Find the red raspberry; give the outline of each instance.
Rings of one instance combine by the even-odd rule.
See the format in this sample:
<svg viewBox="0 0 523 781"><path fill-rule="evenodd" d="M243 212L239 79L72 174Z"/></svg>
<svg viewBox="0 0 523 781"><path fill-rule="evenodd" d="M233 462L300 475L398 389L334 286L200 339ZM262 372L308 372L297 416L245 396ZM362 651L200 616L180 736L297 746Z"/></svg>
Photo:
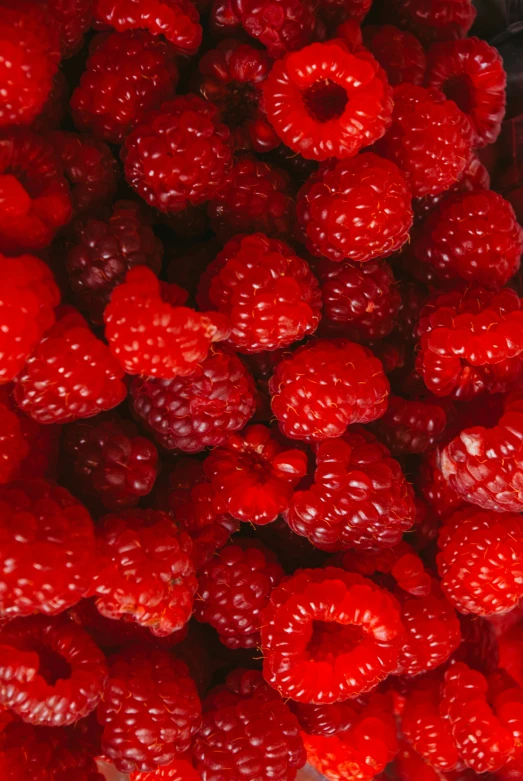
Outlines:
<svg viewBox="0 0 523 781"><path fill-rule="evenodd" d="M476 11L471 0L392 0L391 4L401 26L413 32L425 45L435 41L450 40L465 37L473 23L476 15Z"/></svg>
<svg viewBox="0 0 523 781"><path fill-rule="evenodd" d="M90 54L80 81L72 96L71 105L75 125L81 130L89 130L97 138L114 143L121 143L136 124L147 119L148 115L165 101L173 99L178 78L178 71L175 61L175 48L168 42L143 30L131 30L126 32L98 35L91 43Z"/></svg>
<svg viewBox="0 0 523 781"><path fill-rule="evenodd" d="M164 651L136 647L129 652L113 657L110 663L108 683L97 711L98 722L103 726L102 745L103 752L120 772L151 771L170 763L178 756L188 751L201 722L201 705L194 682L185 663Z"/></svg>
<svg viewBox="0 0 523 781"><path fill-rule="evenodd" d="M427 453L421 462L417 484L420 493L429 505L431 512L435 514L440 520L446 517L462 506L464 502L444 477L439 466L439 456L437 450L432 450Z"/></svg>
<svg viewBox="0 0 523 781"><path fill-rule="evenodd" d="M383 71L371 54L363 49L352 52L342 40L334 40L326 43L315 43L276 61L263 87L267 115L278 135L287 146L307 159L325 160L331 157L344 158L353 156L362 148L373 143L384 134L391 122L392 106L392 93Z"/></svg>
<svg viewBox="0 0 523 781"><path fill-rule="evenodd" d="M319 444L316 449L316 462L315 481L310 488L295 493L285 519L295 533L305 536L318 548L328 551L345 550L352 547L362 548L391 547L399 542L402 534L412 527L415 517L414 495L397 461L391 458L389 451L370 434L362 429L344 437Z"/></svg>
<svg viewBox="0 0 523 781"><path fill-rule="evenodd" d="M255 0L215 0L213 11L213 21L215 26L224 30L227 26L232 34L239 26L266 47L271 58L281 58L286 52L300 49L311 41L316 25L314 0Z"/></svg>
<svg viewBox="0 0 523 781"><path fill-rule="evenodd" d="M199 23L199 14L194 4L189 0L93 0L93 14L95 23L100 27L112 27L120 33L129 30L147 29L153 36L162 36L172 43L180 54L195 54L200 45L202 37L202 29Z"/></svg>
<svg viewBox="0 0 523 781"><path fill-rule="evenodd" d="M307 263L295 254L287 244L276 239L271 239L261 232L249 235L239 235L230 240L206 270L200 280L198 300L201 308L215 308L231 322L231 332L227 342L232 348L246 353L280 349L301 340L315 331L319 322L321 302L319 286Z"/></svg>
<svg viewBox="0 0 523 781"><path fill-rule="evenodd" d="M91 0L43 0L42 4L45 8L50 24L56 28L58 32L62 57L67 58L73 55L82 48L85 34L89 31L92 19L91 8Z"/></svg>
<svg viewBox="0 0 523 781"><path fill-rule="evenodd" d="M435 87L444 92L448 99L453 100L469 119L475 134L474 143L476 147L493 143L499 135L505 111L505 93L507 77L503 65L503 61L498 51L486 42L474 37L463 40L455 40L434 44L430 50L427 63L426 84L430 87Z"/></svg>
<svg viewBox="0 0 523 781"><path fill-rule="evenodd" d="M69 85L67 80L62 71L58 71L53 78L50 92L42 110L36 118L31 124L31 128L34 132L45 136L49 132L59 129L64 121L68 109L69 101Z"/></svg>
<svg viewBox="0 0 523 781"><path fill-rule="evenodd" d="M421 453L432 447L442 437L447 425L447 416L443 407L436 404L420 400L407 400L398 396L390 396L387 410L382 418L374 424L372 429L394 455L398 455L410 453Z"/></svg>
<svg viewBox="0 0 523 781"><path fill-rule="evenodd" d="M330 28L347 23L357 24L361 23L371 8L372 0L316 0L316 6L315 11L318 17Z"/></svg>
<svg viewBox="0 0 523 781"><path fill-rule="evenodd" d="M89 513L67 490L43 480L31 480L26 477L24 482L0 488L0 560L4 562L0 579L0 613L5 619L31 615L37 612L54 615L69 608L81 599L90 589L95 565L95 542L93 525Z"/></svg>
<svg viewBox="0 0 523 781"><path fill-rule="evenodd" d="M419 86L423 84L427 62L424 50L417 38L409 32L387 24L378 26L370 25L364 28L363 33L365 46L374 56L386 73L389 84L394 87L404 83L408 83Z"/></svg>
<svg viewBox="0 0 523 781"><path fill-rule="evenodd" d="M500 665L501 652L499 639L497 635L496 619L501 622L510 621L517 617L518 608L508 614L486 618L482 618L475 614L458 614L461 627L462 643L452 656L452 660L464 662L470 667L477 670L483 674L488 675L496 671ZM506 631L503 637L510 637L510 631Z"/></svg>
<svg viewBox="0 0 523 781"><path fill-rule="evenodd" d="M523 248L523 229L519 226L512 206L500 195L490 190L456 194L443 201L429 216L412 246L416 262L429 264L435 271L438 278L445 280L461 280L491 287L502 287L518 269Z"/></svg>
<svg viewBox="0 0 523 781"><path fill-rule="evenodd" d="M204 713L203 724L193 749L195 766L202 781L222 780L235 781L290 781L296 777L296 772L305 762L305 753L298 723L286 703L264 682L259 671L237 669L228 676L225 685L219 686L211 691L204 702Z"/></svg>
<svg viewBox="0 0 523 781"><path fill-rule="evenodd" d="M135 413L143 419L159 444L170 450L177 449L194 454L208 447L220 446L225 442L228 434L243 428L255 410L255 390L252 378L237 356L212 347L208 357L198 365L192 375L170 379L151 378L147 379L135 378L131 385L131 394Z"/></svg>
<svg viewBox="0 0 523 781"><path fill-rule="evenodd" d="M215 195L232 164L232 157L229 141L229 129L217 121L218 108L194 94L177 97L163 104L158 111L149 113L146 119L129 134L121 151L127 180L147 203L163 212L179 212L190 204L199 205Z"/></svg>
<svg viewBox="0 0 523 781"><path fill-rule="evenodd" d="M284 434L290 438L314 442L341 436L351 423L368 423L380 417L386 411L389 384L383 372L382 364L368 348L343 340L327 341L322 340L299 348L292 354L283 357L269 383L272 409Z"/></svg>
<svg viewBox="0 0 523 781"><path fill-rule="evenodd" d="M130 781L201 781L201 777L195 770L190 762L184 759L176 759L169 764L159 768L152 773L147 773L133 772L130 776Z"/></svg>
<svg viewBox="0 0 523 781"><path fill-rule="evenodd" d="M421 224L426 217L436 209L441 202L456 193L473 192L480 190L489 190L490 186L490 176L487 170L476 155L472 154L463 172L458 176L456 181L446 190L435 195L427 195L421 198L413 198L413 206L415 218L415 224ZM427 274L427 270L418 268L416 274L416 266L408 271L416 277L422 278L421 274Z"/></svg>
<svg viewBox="0 0 523 781"><path fill-rule="evenodd" d="M125 618L147 627L158 637L166 636L182 628L190 618L197 585L191 556L192 544L188 535L178 530L167 514L160 511L135 509L121 511L117 514L106 516L99 529L98 542L98 566L93 586L98 610L106 617L114 619Z"/></svg>
<svg viewBox="0 0 523 781"><path fill-rule="evenodd" d="M9 622L0 632L0 703L10 708L25 721L40 726L61 726L73 724L93 711L101 698L107 678L107 665L104 655L82 628L67 620L34 616Z"/></svg>
<svg viewBox="0 0 523 781"><path fill-rule="evenodd" d="M32 479L47 477L53 479L57 477L57 472L61 432L61 425L47 426L42 426L23 413L16 404L6 386L0 388L0 404L17 417L21 436L27 445L28 453L23 459L17 470L13 472L9 482L25 480L29 474ZM14 445L9 450L9 458L15 458L17 450ZM21 453L21 442L19 441L19 448Z"/></svg>
<svg viewBox="0 0 523 781"><path fill-rule="evenodd" d="M24 437L21 428L18 416L5 405L0 402L0 483L7 483L13 480L19 469L20 465L29 452L29 446Z"/></svg>
<svg viewBox="0 0 523 781"><path fill-rule="evenodd" d="M41 249L49 245L57 230L69 221L72 211L68 184L62 173L60 161L50 142L23 128L12 128L0 132L0 252L11 254Z"/></svg>
<svg viewBox="0 0 523 781"><path fill-rule="evenodd" d="M393 769L395 773L394 777L401 781L474 781L476 774L468 770L461 772L454 771L444 774L434 769L418 754L413 749L406 741L400 741L400 750L394 762ZM387 781L390 778L387 775L383 781Z"/></svg>
<svg viewBox="0 0 523 781"><path fill-rule="evenodd" d="M43 424L71 422L78 419L89 417L117 406L125 398L127 390L122 380L123 372L105 344L96 338L81 315L71 307L64 307L61 317L42 339L27 362L23 370L16 380L14 396L19 408L38 422Z"/></svg>
<svg viewBox="0 0 523 781"><path fill-rule="evenodd" d="M330 737L339 733L344 733L354 727L362 708L367 704L367 697L364 695L356 699L325 705L289 701L289 705L299 721L301 727L307 736L318 735Z"/></svg>
<svg viewBox="0 0 523 781"><path fill-rule="evenodd" d="M272 592L269 605L262 613L262 649L264 657L264 675L267 681L278 690L283 697L290 697L299 702L327 703L340 702L370 690L396 668L403 638L403 630L398 604L394 597L367 579L337 568L329 567L319 570L301 570L285 580Z"/></svg>

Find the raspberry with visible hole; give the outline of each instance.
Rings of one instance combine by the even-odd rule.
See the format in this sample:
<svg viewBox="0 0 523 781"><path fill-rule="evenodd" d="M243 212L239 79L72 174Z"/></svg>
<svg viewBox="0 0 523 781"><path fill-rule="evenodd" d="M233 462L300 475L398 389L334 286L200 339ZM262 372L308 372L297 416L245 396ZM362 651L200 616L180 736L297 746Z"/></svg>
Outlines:
<svg viewBox="0 0 523 781"><path fill-rule="evenodd" d="M423 84L427 62L425 53L422 46L415 36L407 31L398 29L392 25L367 25L363 31L363 37L366 48L370 51L384 70L390 85L394 87L404 83L408 83L419 86Z"/></svg>

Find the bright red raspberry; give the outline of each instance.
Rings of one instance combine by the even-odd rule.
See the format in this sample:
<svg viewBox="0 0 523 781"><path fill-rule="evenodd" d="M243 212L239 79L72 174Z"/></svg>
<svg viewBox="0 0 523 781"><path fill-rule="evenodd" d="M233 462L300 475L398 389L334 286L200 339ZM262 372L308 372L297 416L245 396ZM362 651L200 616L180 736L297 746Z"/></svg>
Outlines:
<svg viewBox="0 0 523 781"><path fill-rule="evenodd" d="M255 411L255 389L253 380L238 356L212 347L208 357L199 364L191 375L172 379L148 378L134 378L130 389L135 413L142 418L159 444L169 450L177 449L190 453L196 453L208 447L220 446L225 442L228 434L242 429Z"/></svg>
<svg viewBox="0 0 523 781"><path fill-rule="evenodd" d="M77 419L90 417L113 408L124 400L127 390L122 380L124 373L106 345L91 332L82 316L71 307L64 307L60 318L41 340L16 379L14 398L21 409L36 421L43 424L72 422Z"/></svg>
<svg viewBox="0 0 523 781"><path fill-rule="evenodd" d="M371 580L338 568L329 567L318 570L301 570L285 580L272 592L269 605L262 613L262 645L265 679L285 697L290 697L299 702L330 703L343 701L370 690L396 669L403 637L403 630L398 603L392 595L375 585Z"/></svg>
<svg viewBox="0 0 523 781"><path fill-rule="evenodd" d="M193 767L191 763L184 759L176 759L167 765L158 768L152 773L147 773L133 772L130 776L130 781L201 781L201 777Z"/></svg>
<svg viewBox="0 0 523 781"><path fill-rule="evenodd" d="M285 519L294 532L306 537L318 548L332 552L356 547L361 548L391 547L399 542L403 533L411 528L415 519L414 495L397 461L391 458L389 451L367 432L361 429L347 434L342 438L320 443L316 449L316 467L314 483L307 489L295 492L289 509L285 514Z"/></svg>
<svg viewBox="0 0 523 781"><path fill-rule="evenodd" d="M178 530L166 513L155 510L122 510L117 514L106 516L99 527L98 538L98 560L97 571L93 585L98 610L106 617L115 619L124 618L147 627L158 637L166 636L182 628L190 618L193 608L193 600L197 587L191 555L192 543L187 533Z"/></svg>
<svg viewBox="0 0 523 781"><path fill-rule="evenodd" d="M232 156L229 140L230 132L226 126L218 122L218 108L211 103L195 95L191 94L177 97L163 104L158 111L149 113L144 121L135 128L127 137L121 151L127 180L147 203L163 212L179 212L189 205L200 205L215 195L232 164Z"/></svg>
<svg viewBox="0 0 523 781"><path fill-rule="evenodd" d="M204 711L203 724L193 749L194 764L202 781L292 781L296 776L296 772L305 762L305 753L298 723L288 706L273 689L266 684L258 671L237 669L228 676L225 684L212 689L203 704Z"/></svg>
<svg viewBox="0 0 523 781"><path fill-rule="evenodd" d="M101 698L107 678L107 665L104 655L82 628L64 618L49 619L43 616L34 616L26 618L13 620L0 630L0 703L11 709L25 721L40 726L63 726L76 723L94 710Z"/></svg>
<svg viewBox="0 0 523 781"><path fill-rule="evenodd" d="M20 465L29 453L29 445L23 435L18 416L4 404L0 402L0 483L2 484L11 482L18 472Z"/></svg>
<svg viewBox="0 0 523 781"><path fill-rule="evenodd" d="M413 453L418 454L427 450L440 440L447 426L447 416L443 407L428 401L407 400L398 396L390 396L387 410L382 418L373 425L372 430L394 455Z"/></svg>
<svg viewBox="0 0 523 781"><path fill-rule="evenodd" d="M49 20L49 24L56 27L59 36L61 53L63 58L68 58L80 50L83 44L85 34L89 31L92 19L91 6L91 0L43 0L42 4L45 8Z"/></svg>
<svg viewBox="0 0 523 781"><path fill-rule="evenodd" d="M352 159L325 163L318 172L313 174L298 193L296 208L298 222L308 250L314 255L326 257L334 261L348 260L362 262L393 253L407 241L412 223L411 195L404 175L395 164L368 151Z"/></svg>
<svg viewBox="0 0 523 781"><path fill-rule="evenodd" d="M261 232L249 235L239 235L230 240L206 270L200 280L198 302L201 308L217 309L230 323L231 331L227 342L232 349L247 353L280 349L301 340L315 331L320 319L321 300L319 286L306 261L296 255L289 245L276 239L271 239Z"/></svg>
<svg viewBox="0 0 523 781"><path fill-rule="evenodd" d="M369 25L364 28L363 33L365 46L374 56L386 73L389 84L394 87L404 83L408 83L419 86L423 84L427 62L425 53L422 46L415 36L407 31L386 24L378 26Z"/></svg>
<svg viewBox="0 0 523 781"><path fill-rule="evenodd" d="M353 156L362 148L368 146L381 138L390 125L392 110L392 93L383 71L370 52L362 49L352 52L342 40L334 40L326 43L315 43L276 61L263 87L266 113L277 134L287 146L307 159L325 160L331 157L344 158Z"/></svg>
<svg viewBox="0 0 523 781"><path fill-rule="evenodd" d="M62 167L50 141L45 140L31 131L21 128L13 128L0 131L0 252L14 254L41 249L49 245L57 230L68 222L72 213L70 194L67 181L62 172Z"/></svg>
<svg viewBox="0 0 523 781"><path fill-rule="evenodd" d="M175 61L176 49L168 42L143 30L131 30L127 32L97 35L91 43L89 56L79 84L76 88L71 99L73 119L78 129L92 132L95 137L113 143L121 143L136 124L147 119L148 115L165 101L173 99L178 78L178 71Z"/></svg>
<svg viewBox="0 0 523 781"><path fill-rule="evenodd" d="M471 770L460 771L453 771L443 774L430 766L411 746L408 742L404 740L399 742L400 748L393 765L393 771L398 781L474 781L477 777ZM387 781L388 775L382 780L380 776L380 781Z"/></svg>
<svg viewBox="0 0 523 781"><path fill-rule="evenodd" d="M413 207L415 219L415 224L422 224L424 219L444 200L455 193L471 192L490 189L490 176L488 171L475 154L472 154L465 168L462 173L458 175L457 180L446 190L435 195L431 194L418 198L413 198ZM418 269L418 273L416 273L416 266L408 270L415 278L424 279L420 274L427 274L427 269Z"/></svg>
<svg viewBox="0 0 523 781"><path fill-rule="evenodd" d="M95 540L92 520L84 506L65 489L43 480L31 480L25 475L24 481L0 488L0 559L3 563L0 579L0 616L8 619L20 616L29 616L37 612L54 615L76 604L91 588L95 565Z"/></svg>
<svg viewBox="0 0 523 781"><path fill-rule="evenodd" d="M391 6L401 26L411 31L426 45L435 41L451 40L459 38L464 38L472 25L476 16L476 11L471 0L392 0Z"/></svg>
<svg viewBox="0 0 523 781"><path fill-rule="evenodd" d="M386 410L389 386L381 363L368 348L341 339L331 342L323 340L298 348L294 353L283 357L269 383L272 410L278 421L282 431L288 438L314 442L341 436L350 424L357 423L368 423L380 417Z"/></svg>
<svg viewBox="0 0 523 781"><path fill-rule="evenodd" d="M201 705L195 684L185 663L164 651L137 647L110 660L108 684L97 710L98 721L103 726L102 743L103 752L120 772L153 771L158 767L170 764L176 757L188 751L201 722Z"/></svg>
<svg viewBox="0 0 523 781"><path fill-rule="evenodd" d="M463 505L464 501L449 484L443 475L440 468L438 451L434 449L424 455L420 465L417 483L418 490L429 506L431 511L440 520L451 514Z"/></svg>
<svg viewBox="0 0 523 781"><path fill-rule="evenodd" d="M202 34L202 29L199 23L199 14L194 4L189 0L93 0L93 14L95 23L100 27L105 28L109 26L121 33L130 30L144 29L154 36L162 36L172 43L180 54L194 55L201 44Z"/></svg>

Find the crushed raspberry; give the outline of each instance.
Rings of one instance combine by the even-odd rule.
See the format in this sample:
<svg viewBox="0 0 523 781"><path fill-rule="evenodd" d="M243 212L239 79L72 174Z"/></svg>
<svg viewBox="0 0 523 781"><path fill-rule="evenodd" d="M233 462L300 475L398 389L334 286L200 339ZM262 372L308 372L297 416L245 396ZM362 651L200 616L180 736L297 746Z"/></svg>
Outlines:
<svg viewBox="0 0 523 781"><path fill-rule="evenodd" d="M407 400L398 396L390 396L387 410L382 418L373 425L373 430L379 438L390 450L395 455L410 453L421 453L432 447L442 436L447 426L447 416L443 407L436 404L424 401Z"/></svg>
<svg viewBox="0 0 523 781"><path fill-rule="evenodd" d="M344 158L355 155L360 149L373 143L383 136L390 124L392 112L392 93L383 71L370 52L360 49L352 53L341 39L324 43L315 43L276 61L263 87L265 108L268 118L281 140L294 151L308 159L325 160L331 157Z"/></svg>
<svg viewBox="0 0 523 781"><path fill-rule="evenodd" d="M374 56L386 73L389 84L394 87L400 84L407 83L419 86L423 84L427 63L425 53L422 46L415 36L405 30L401 30L391 25L383 25L379 26L369 25L364 28L363 33L365 46Z"/></svg>
<svg viewBox="0 0 523 781"><path fill-rule="evenodd" d="M404 27L413 33L425 44L429 44L435 41L446 41L465 37L473 23L476 16L476 11L471 0L392 0L391 5L393 11L397 16L400 26Z"/></svg>

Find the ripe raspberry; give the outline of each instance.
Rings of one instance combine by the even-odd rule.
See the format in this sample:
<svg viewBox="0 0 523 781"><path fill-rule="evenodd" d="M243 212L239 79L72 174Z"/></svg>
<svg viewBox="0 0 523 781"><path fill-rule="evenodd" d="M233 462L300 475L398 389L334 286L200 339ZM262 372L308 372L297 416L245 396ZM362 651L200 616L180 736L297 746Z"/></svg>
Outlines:
<svg viewBox="0 0 523 781"><path fill-rule="evenodd" d="M284 356L269 383L272 409L285 436L312 442L333 438L342 435L351 423L368 423L380 417L386 410L389 385L381 363L369 349L345 340L327 341L322 340L299 348L293 354Z"/></svg>
<svg viewBox="0 0 523 781"><path fill-rule="evenodd" d="M29 453L29 446L24 437L21 428L18 416L4 404L0 402L0 482L2 484L11 482L17 474L21 463Z"/></svg>
<svg viewBox="0 0 523 781"><path fill-rule="evenodd" d="M212 689L204 702L204 713L203 724L193 749L195 767L202 781L225 779L232 781L290 781L296 777L296 772L305 762L305 753L298 723L286 703L264 682L259 671L237 669L227 677L226 684Z"/></svg>
<svg viewBox="0 0 523 781"><path fill-rule="evenodd" d="M230 132L227 127L217 121L218 110L213 104L191 94L177 97L163 104L158 111L149 113L146 119L129 134L121 151L126 178L148 204L164 212L179 212L190 204L197 206L213 197L222 183L232 164L232 157L229 141Z"/></svg>
<svg viewBox="0 0 523 781"><path fill-rule="evenodd" d="M326 24L329 29L348 23L358 24L361 23L371 8L372 0L316 0L316 6L315 11L318 17Z"/></svg>
<svg viewBox="0 0 523 781"><path fill-rule="evenodd" d="M395 546L391 548L349 551L333 557L332 560L335 566L341 566L348 571L355 571L362 575L369 577L376 575L378 579L391 585L391 577L403 593L418 597L425 597L429 595L433 587L433 582L431 577L425 569L423 562L412 546L402 540ZM383 579L382 575L391 576Z"/></svg>
<svg viewBox="0 0 523 781"><path fill-rule="evenodd" d="M264 0L260 3L255 0L227 0L221 3L217 0L213 10L214 24L223 27L224 13L229 16L227 24L231 33L235 32L235 27L239 25L250 35L266 47L270 58L278 59L288 52L297 50L309 43L314 33L316 24L314 0Z"/></svg>
<svg viewBox="0 0 523 781"><path fill-rule="evenodd" d="M301 702L326 703L340 702L370 690L396 668L403 636L399 607L394 597L367 579L337 568L329 567L319 570L301 570L285 580L272 592L269 605L262 613L262 649L264 657L264 677L281 695Z"/></svg>
<svg viewBox="0 0 523 781"><path fill-rule="evenodd" d="M472 154L463 172L458 176L456 181L446 190L440 193L427 195L421 198L413 198L413 205L415 220L415 224L422 224L425 218L435 210L443 200L456 193L473 192L480 190L490 190L490 176L487 170L476 155ZM420 274L427 274L428 269L419 269L416 275L416 266L408 271L416 277L422 278Z"/></svg>
<svg viewBox="0 0 523 781"><path fill-rule="evenodd" d="M481 147L495 142L500 132L505 110L506 73L503 67L503 61L498 51L486 42L474 37L461 40L455 40L434 44L430 50L427 64L426 85L443 91L449 100L453 100L456 104L469 119L474 131L474 147Z"/></svg>
<svg viewBox="0 0 523 781"><path fill-rule="evenodd" d="M392 0L391 4L400 26L409 30L413 33L425 44L429 44L435 41L451 40L465 37L473 23L476 15L476 11L471 0Z"/></svg>
<svg viewBox="0 0 523 781"><path fill-rule="evenodd" d="M431 512L435 514L439 520L447 517L464 504L464 501L449 484L443 475L439 465L439 455L435 449L425 454L421 462L419 472L417 483L417 487L421 495L430 507Z"/></svg>
<svg viewBox="0 0 523 781"><path fill-rule="evenodd" d="M363 147L368 146L381 137L390 125L392 110L392 93L383 71L371 54L363 49L352 52L342 40L335 40L325 43L315 43L276 61L263 87L265 106L268 118L280 138L287 146L307 159L325 160L331 157L344 158L353 156Z"/></svg>
<svg viewBox="0 0 523 781"><path fill-rule="evenodd" d="M308 736L317 735L328 737L350 730L356 723L361 710L366 704L368 698L364 695L356 699L326 705L322 704L313 704L289 701L289 705L296 716L302 729Z"/></svg>
<svg viewBox="0 0 523 781"><path fill-rule="evenodd" d="M373 55L385 72L390 85L394 87L404 83L408 83L419 86L423 84L427 62L425 53L422 46L415 36L406 31L387 24L378 26L370 25L364 28L363 33L365 46Z"/></svg>
<svg viewBox="0 0 523 781"><path fill-rule="evenodd" d="M143 29L148 30L153 36L162 36L174 45L178 53L189 55L195 54L200 45L202 37L202 29L199 23L199 14L191 0L93 0L93 13L95 24L103 29L109 26L120 32Z"/></svg>
<svg viewBox="0 0 523 781"><path fill-rule="evenodd" d="M117 406L126 396L127 390L122 380L123 372L105 344L96 338L81 315L71 307L64 307L60 318L39 343L16 380L14 398L21 409L39 423L43 424L72 422L77 419L89 417Z"/></svg>
<svg viewBox="0 0 523 781"><path fill-rule="evenodd" d="M459 754L454 742L450 725L440 712L441 690L441 674L437 674L416 681L415 685L409 690L401 718L401 730L411 745L425 760L431 767L441 772L450 772L459 764Z"/></svg>
<svg viewBox="0 0 523 781"><path fill-rule="evenodd" d="M345 550L353 547L362 548L391 547L399 542L402 534L412 527L415 517L414 495L397 461L391 458L389 451L370 434L362 429L342 438L320 443L316 449L316 461L315 482L308 489L294 493L290 508L285 514L286 521L295 533L308 537L309 541L322 550L331 551Z"/></svg>
<svg viewBox="0 0 523 781"><path fill-rule="evenodd" d="M121 143L136 124L147 119L148 115L165 101L173 99L178 78L178 71L175 61L175 49L171 44L144 30L130 30L126 32L98 35L91 43L90 54L80 81L72 96L71 105L74 123L79 129L92 132L95 137L113 143Z"/></svg>
<svg viewBox="0 0 523 781"><path fill-rule="evenodd" d="M62 726L73 724L93 711L101 698L107 678L107 665L104 655L82 628L63 618L50 619L40 615L11 621L0 630L0 703L11 709L25 721L40 726Z"/></svg>
<svg viewBox="0 0 523 781"><path fill-rule="evenodd" d="M84 36L90 29L92 19L91 8L91 0L43 0L42 4L45 8L50 24L57 29L59 35L61 54L64 59L73 55L82 48Z"/></svg>
<svg viewBox="0 0 523 781"><path fill-rule="evenodd" d="M93 586L98 610L106 617L114 619L125 618L147 627L158 637L166 636L182 628L191 616L197 583L191 558L192 544L188 535L178 530L167 514L160 511L135 509L121 511L117 514L106 516L99 529L98 540L98 567Z"/></svg>
<svg viewBox="0 0 523 781"><path fill-rule="evenodd" d="M89 513L67 490L43 480L30 480L26 474L23 482L0 488L0 560L4 562L0 578L0 615L7 619L31 615L37 612L54 615L70 607L80 600L91 587L95 564L95 542L93 525Z"/></svg>
<svg viewBox="0 0 523 781"><path fill-rule="evenodd" d="M228 434L242 429L255 411L255 390L252 378L237 356L212 347L208 357L197 366L192 375L170 379L150 378L146 379L134 378L130 389L135 413L144 420L157 442L168 450L178 449L190 453L199 452L207 447L220 446L225 442Z"/></svg>
<svg viewBox="0 0 523 781"><path fill-rule="evenodd" d="M157 767L167 765L190 749L192 739L201 724L201 705L194 682L185 663L164 651L136 647L126 653L113 657L110 663L108 683L97 711L98 722L103 726L102 744L103 752L119 771L126 773L134 771L154 771Z"/></svg>
<svg viewBox="0 0 523 781"><path fill-rule="evenodd" d="M388 407L383 417L372 426L372 430L394 455L413 453L418 454L427 450L440 440L447 426L447 416L443 407L433 403L423 401L409 400L396 396L390 396Z"/></svg>
<svg viewBox="0 0 523 781"><path fill-rule="evenodd" d="M69 221L72 211L68 184L62 173L60 161L50 142L23 128L13 128L0 131L0 252L14 254L41 249L49 245L57 230Z"/></svg>
<svg viewBox="0 0 523 781"><path fill-rule="evenodd" d="M190 762L184 759L176 759L169 764L158 768L152 773L147 773L133 772L130 776L130 781L201 781L201 777L195 770Z"/></svg>
<svg viewBox="0 0 523 781"><path fill-rule="evenodd" d="M61 425L47 426L42 426L26 415L20 410L11 395L11 386L2 386L0 390L0 404L17 417L21 437L27 445L28 453L21 462L18 469L12 473L9 482L25 480L29 474L34 479L45 477L56 480L61 432ZM9 458L14 458L16 454L16 447L9 448Z"/></svg>
<svg viewBox="0 0 523 781"><path fill-rule="evenodd" d="M414 751L410 744L403 740L399 744L400 748L398 754L395 759L393 767L394 777L402 781L473 781L477 777L472 771L466 770L462 772L454 771L444 774L431 767L418 753ZM383 781L387 781L389 777L387 775Z"/></svg>

